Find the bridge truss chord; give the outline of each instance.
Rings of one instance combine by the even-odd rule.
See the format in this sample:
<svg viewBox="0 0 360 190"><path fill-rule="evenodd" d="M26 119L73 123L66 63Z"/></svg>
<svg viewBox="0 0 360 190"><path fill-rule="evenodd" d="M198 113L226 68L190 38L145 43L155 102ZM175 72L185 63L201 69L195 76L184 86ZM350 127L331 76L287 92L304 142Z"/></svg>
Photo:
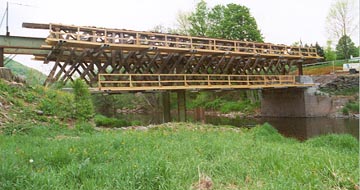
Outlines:
<svg viewBox="0 0 360 190"><path fill-rule="evenodd" d="M42 45L41 48L49 50L49 54L35 54L35 59L44 61L44 63L55 62L54 66L45 83L49 84L58 81L65 83L79 77L85 80L88 85L102 88L105 83L104 79L112 78L106 74L142 75L145 80L148 74L161 76L165 74L188 76L195 75L226 75L230 76L259 75L287 75L296 68L301 75L302 65L315 62L320 59L314 47L298 47L272 44L219 39L148 32L90 27L86 27L56 24L46 24L24 23L22 27L38 29L47 29L50 33L46 40L46 45ZM144 82L142 86L149 83ZM178 80L175 76L173 80Z"/></svg>

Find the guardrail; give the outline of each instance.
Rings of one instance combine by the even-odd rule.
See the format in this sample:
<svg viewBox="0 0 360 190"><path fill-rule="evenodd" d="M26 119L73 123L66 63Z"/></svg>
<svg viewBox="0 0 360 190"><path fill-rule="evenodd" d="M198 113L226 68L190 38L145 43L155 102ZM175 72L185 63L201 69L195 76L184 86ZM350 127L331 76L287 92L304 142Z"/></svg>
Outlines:
<svg viewBox="0 0 360 190"><path fill-rule="evenodd" d="M276 55L289 55L303 57L320 58L317 54L316 48L312 46L308 47L290 46L280 44L264 43L222 39L181 35L155 32L145 32L120 29L101 28L58 24L47 24L23 23L23 27L45 29L49 29L50 31L49 39L57 39L73 41L88 42L104 44L120 44L128 46L146 46L171 48L190 49L194 50L199 49L217 51L223 51L249 53Z"/></svg>
<svg viewBox="0 0 360 190"><path fill-rule="evenodd" d="M148 90L165 90L188 89L219 89L253 88L280 87L293 86L302 86L302 84L297 83L295 79L295 75L222 75L210 74L212 75L202 74L98 74L98 86L100 91L117 91Z"/></svg>

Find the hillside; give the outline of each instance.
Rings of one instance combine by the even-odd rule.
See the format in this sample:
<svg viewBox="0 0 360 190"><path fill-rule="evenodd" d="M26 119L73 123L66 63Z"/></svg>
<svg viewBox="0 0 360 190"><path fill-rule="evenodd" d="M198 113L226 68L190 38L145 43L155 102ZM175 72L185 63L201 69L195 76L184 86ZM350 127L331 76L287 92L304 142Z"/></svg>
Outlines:
<svg viewBox="0 0 360 190"><path fill-rule="evenodd" d="M14 60L10 60L5 66L7 68L11 69L12 73L15 74L15 75L25 79L27 83L32 85L39 84L43 84L46 79L46 75L37 70L34 69L26 66ZM7 62L6 59L5 62Z"/></svg>
<svg viewBox="0 0 360 190"><path fill-rule="evenodd" d="M0 79L0 130L5 133L11 133L26 130L30 126L35 125L54 126L52 125L66 126L73 121L73 95L69 93L46 88L38 85L33 87L34 86L25 85L18 83L8 82Z"/></svg>

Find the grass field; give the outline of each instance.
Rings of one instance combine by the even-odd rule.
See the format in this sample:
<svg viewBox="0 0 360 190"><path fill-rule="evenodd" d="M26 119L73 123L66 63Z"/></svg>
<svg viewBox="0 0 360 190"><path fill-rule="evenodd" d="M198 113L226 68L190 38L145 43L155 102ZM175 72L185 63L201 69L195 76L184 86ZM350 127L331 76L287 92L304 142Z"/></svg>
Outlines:
<svg viewBox="0 0 360 190"><path fill-rule="evenodd" d="M168 123L145 130L123 130L95 131L89 126L85 124L79 125L73 129L57 127L43 127L39 126L10 135L0 134L0 189L156 189L316 189L358 189L359 169L358 157L359 153L359 142L350 135L331 135L315 138L304 142L300 142L282 137L277 131L267 124L251 129L238 129L225 126L221 127L183 123Z"/></svg>
<svg viewBox="0 0 360 190"><path fill-rule="evenodd" d="M327 64L314 66L304 67L303 70L303 74L306 75L324 75L332 73L338 71L342 71L343 69L343 64L346 62L342 61L335 61L334 64Z"/></svg>

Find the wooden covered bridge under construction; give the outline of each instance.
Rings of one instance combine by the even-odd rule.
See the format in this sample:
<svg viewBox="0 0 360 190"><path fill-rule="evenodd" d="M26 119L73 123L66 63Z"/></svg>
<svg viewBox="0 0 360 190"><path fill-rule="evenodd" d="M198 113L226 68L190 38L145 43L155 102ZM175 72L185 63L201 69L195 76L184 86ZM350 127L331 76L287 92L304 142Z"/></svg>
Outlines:
<svg viewBox="0 0 360 190"><path fill-rule="evenodd" d="M56 82L66 83L80 77L90 86L109 93L135 92L142 91L158 91L178 90L179 101L184 103L181 97L185 97L184 90L191 89L201 90L210 89L256 89L302 87L310 86L308 84L304 84L297 80L297 75L302 75L302 65L315 62L322 57L317 56L316 47L299 47L273 44L189 36L151 32L142 32L129 30L54 24L23 23L23 27L28 28L49 30L49 34L46 39L8 36L0 36L0 54L29 54L34 55L34 59L42 61L46 64L54 61L54 65L45 82L46 85Z"/></svg>

